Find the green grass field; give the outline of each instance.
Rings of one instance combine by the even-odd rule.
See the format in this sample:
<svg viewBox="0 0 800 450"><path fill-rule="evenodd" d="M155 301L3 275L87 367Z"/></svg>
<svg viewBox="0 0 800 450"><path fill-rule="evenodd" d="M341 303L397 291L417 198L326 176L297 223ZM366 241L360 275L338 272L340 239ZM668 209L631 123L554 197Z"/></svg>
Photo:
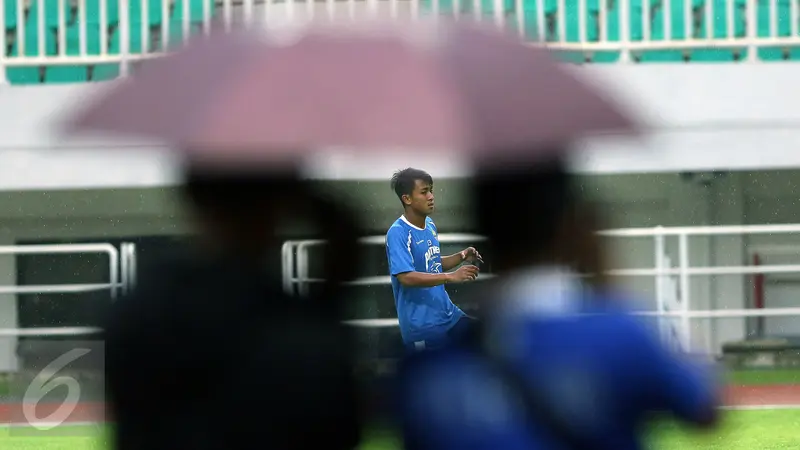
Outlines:
<svg viewBox="0 0 800 450"><path fill-rule="evenodd" d="M800 427L800 409L796 410L777 410L729 411L725 414L723 428L712 433L702 433L685 429L671 422L658 423L649 434L650 447L654 450L773 450L798 449L797 431ZM400 448L397 440L390 432L374 433L361 450L395 450Z"/></svg>
<svg viewBox="0 0 800 450"><path fill-rule="evenodd" d="M759 410L755 411L731 411L726 413L723 429L714 433L702 434L685 430L669 422L658 424L651 434L651 448L655 450L773 450L794 449L798 448L797 431L800 427L800 410ZM79 434L84 436L61 437L21 436L14 435L21 429L11 430L7 428L0 430L0 447L4 450L105 450L109 447L104 430L89 426L59 428L58 433ZM389 432L376 432L371 434L361 450L399 450L398 440Z"/></svg>
<svg viewBox="0 0 800 450"><path fill-rule="evenodd" d="M800 427L800 408L796 409L750 410L724 411L722 428L711 433L705 433L689 430L669 421L656 422L648 433L650 447L654 450L778 450L798 448L797 431ZM53 431L59 435L21 436L25 429L0 426L0 450L105 450L109 448L106 427L82 426L60 427ZM800 370L770 370L766 371L749 371L729 373L728 378L730 383L740 385L761 385L800 384ZM361 450L396 450L400 448L398 439L390 429L375 427L369 433Z"/></svg>
<svg viewBox="0 0 800 450"><path fill-rule="evenodd" d="M741 385L768 385L795 384L800 385L800 370L790 369L766 369L762 370L750 370L732 371L726 374L727 383Z"/></svg>

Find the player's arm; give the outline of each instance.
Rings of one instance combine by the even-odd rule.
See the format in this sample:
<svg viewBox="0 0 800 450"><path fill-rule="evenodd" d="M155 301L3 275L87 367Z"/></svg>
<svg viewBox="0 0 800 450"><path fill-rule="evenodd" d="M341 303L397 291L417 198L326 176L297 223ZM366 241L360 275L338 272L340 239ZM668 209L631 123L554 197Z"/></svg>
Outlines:
<svg viewBox="0 0 800 450"><path fill-rule="evenodd" d="M411 249L411 242L408 237L400 229L392 229L387 235L387 254L391 276L395 276L402 285L410 287L432 287L452 282L459 281L459 277L466 279L464 273L428 273L415 271Z"/></svg>
<svg viewBox="0 0 800 450"><path fill-rule="evenodd" d="M465 260L465 256L463 252L459 252L454 254L442 257L442 267L443 271L449 271L456 267L460 264Z"/></svg>
<svg viewBox="0 0 800 450"><path fill-rule="evenodd" d="M402 285L410 287L432 287L452 282L453 282L453 273L430 273L418 272L412 271L414 272L406 272L396 275Z"/></svg>
<svg viewBox="0 0 800 450"><path fill-rule="evenodd" d="M455 254L443 257L442 258L442 267L444 271L448 271L456 267L460 264L466 261L472 262L476 261L482 263L482 258L479 252L473 247L469 247Z"/></svg>

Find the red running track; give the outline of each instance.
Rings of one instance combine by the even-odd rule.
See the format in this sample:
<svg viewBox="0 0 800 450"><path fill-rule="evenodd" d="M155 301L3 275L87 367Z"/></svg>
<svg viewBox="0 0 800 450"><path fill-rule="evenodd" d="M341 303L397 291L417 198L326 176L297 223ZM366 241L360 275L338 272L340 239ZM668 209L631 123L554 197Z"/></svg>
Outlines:
<svg viewBox="0 0 800 450"><path fill-rule="evenodd" d="M789 406L796 405L800 408L800 384L796 385L779 385L757 386L728 386L725 391L724 401L726 406L767 406L771 405L780 406Z"/></svg>
<svg viewBox="0 0 800 450"><path fill-rule="evenodd" d="M68 423L87 422L106 422L105 403L79 403L67 417L64 421ZM24 415L21 404L0 404L0 424L18 424L31 423ZM58 403L44 403L36 405L35 416L43 422L47 422L54 421L54 418L48 419L48 417L62 405Z"/></svg>

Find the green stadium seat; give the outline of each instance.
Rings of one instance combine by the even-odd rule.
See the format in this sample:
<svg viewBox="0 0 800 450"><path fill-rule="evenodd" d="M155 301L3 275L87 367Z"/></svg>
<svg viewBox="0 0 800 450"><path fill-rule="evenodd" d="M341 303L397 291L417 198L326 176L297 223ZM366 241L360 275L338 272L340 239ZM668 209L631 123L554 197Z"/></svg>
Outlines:
<svg viewBox="0 0 800 450"><path fill-rule="evenodd" d="M475 13L475 0L438 0L439 14L446 17L456 17L472 18ZM494 0L479 0L481 15L483 19L492 19L494 12ZM422 0L421 4L423 11L430 13L434 12L434 0ZM515 0L503 0L503 5L504 12L509 12L513 11Z"/></svg>
<svg viewBox="0 0 800 450"><path fill-rule="evenodd" d="M44 23L47 28L59 27L59 3L63 4L64 17L66 24L71 22L73 11L70 0L42 0L44 7ZM39 27L39 12L40 0L31 2L28 13L28 18L26 22L26 28L32 26Z"/></svg>
<svg viewBox="0 0 800 450"><path fill-rule="evenodd" d="M669 28L669 39L676 40L688 39L696 35L693 23L686 23L686 4L682 1L658 0L644 0L649 2L649 9L652 19L650 24L651 40L656 41L663 41L667 39L668 32L665 26L665 12L668 7L671 20ZM691 52L686 50L650 50L642 52L638 58L639 62L667 62L672 63L690 60ZM692 9L698 9L702 4L702 0L691 0Z"/></svg>
<svg viewBox="0 0 800 450"><path fill-rule="evenodd" d="M4 32L6 35L6 47L1 50L6 56L10 56L14 46L13 41L15 34L17 27L17 23L18 5L17 1L4 1Z"/></svg>
<svg viewBox="0 0 800 450"><path fill-rule="evenodd" d="M72 66L58 65L51 65L46 68L45 75L45 82L51 84L83 82L89 81L88 74L88 70L86 65L76 65ZM67 28L65 38L67 46L64 53L68 56L76 56L80 55L80 29L83 25L77 23ZM56 35L48 34L48 49L52 49L52 55L58 55L59 44ZM88 44L90 31L87 26L87 53L91 54Z"/></svg>
<svg viewBox="0 0 800 450"><path fill-rule="evenodd" d="M107 80L115 78L119 75L119 64L115 63L108 64L63 66L51 66L47 68L45 75L45 83L70 83ZM87 24L86 29L86 54L90 56L96 56L101 54L101 45L100 38L102 32L108 32L106 27L102 27L97 24ZM68 28L66 35L67 46L66 55L71 56L81 55L80 31L81 25L77 23ZM119 54L119 41L110 36L107 42L109 54Z"/></svg>
<svg viewBox="0 0 800 450"><path fill-rule="evenodd" d="M205 3L201 0L189 0L189 22L195 24L199 24L203 22L204 16L204 8L211 13L212 17L214 13L215 4L214 0L206 0ZM185 14L184 9L184 0L174 0L174 5L172 14L169 19L172 21L182 22Z"/></svg>
<svg viewBox="0 0 800 450"><path fill-rule="evenodd" d="M604 28L606 32L607 41L619 41L620 37L619 28L619 12L616 6L616 2L607 2L607 0L587 0L585 16L585 39L587 43L598 42ZM569 62L580 63L589 61L599 63L613 62L618 60L620 52L616 51L602 51L589 53L582 51L564 51L558 53L561 59ZM567 1L565 5L566 18L565 22L566 34L566 42L577 43L581 42L581 30L579 2L575 1ZM606 1L606 19L604 24L600 22L600 13L601 1ZM558 40L559 36L555 35L547 38L552 41ZM557 30L560 18L555 13L556 28ZM557 6L552 2L553 9L557 11ZM535 15L531 20L536 20Z"/></svg>
<svg viewBox="0 0 800 450"><path fill-rule="evenodd" d="M664 41L668 34L664 24L665 8L669 8L671 20L669 32L671 39L680 40L688 38L703 39L709 30L712 38L726 38L730 27L736 37L744 37L746 33L745 0L733 0L733 11L728 11L728 0L691 0L691 11L687 11L683 1L665 0L632 0L628 24L621 24L620 0L586 0L584 30L580 29L580 0L564 0L564 11L559 11L560 0L522 0L522 10L517 10L517 0L502 0L503 15L510 32L523 25L526 40L579 43L584 35L587 43L598 42L604 33L608 42L620 42L624 25L631 42L641 42L644 38L645 20L642 16L643 2L649 2L651 40ZM179 45L201 30L206 9L214 16L215 0L130 0L128 13L130 33L129 51L133 54L165 50L163 31L167 26L169 47ZM100 55L100 35L107 32L109 53L119 54L121 43L119 0L86 0L85 24L79 24L82 16L76 9L74 0L42 0L44 9L44 53L55 56L58 52L59 6L63 7L66 23L66 55L79 56L81 27L86 27L86 47L89 55ZM6 69L7 77L12 84L67 83L107 80L119 76L119 63L91 65L32 67L10 67ZM634 60L645 63L673 63L686 62L717 63L737 61L746 57L746 48L721 48L710 45L706 48L686 50L647 50L635 52ZM12 58L20 53L20 44L25 43L25 56L39 56L39 0L32 2L26 18L23 42L15 42L13 33L18 27L19 0L4 0L5 31L11 38L5 51ZM772 0L757 0L757 32L760 37L775 35L785 37L792 35L790 0L777 0L777 20L772 31ZM575 63L610 63L619 60L620 51L589 52L578 50L556 52L561 59ZM444 16L474 17L476 0L440 0L438 13ZM800 45L758 49L758 58L767 61L800 60ZM494 20L496 0L479 0L481 19L490 22ZM432 13L434 0L421 0L423 12ZM606 20L600 23L601 2L606 2ZM711 2L712 16L707 24L706 11L707 2ZM102 21L100 15L101 4L106 6L106 20ZM189 34L184 31L184 17L189 20ZM146 3L149 14L146 19L143 8ZM538 14L544 14L542 30ZM564 14L564 30L559 14Z"/></svg>
<svg viewBox="0 0 800 450"><path fill-rule="evenodd" d="M745 47L737 49L725 48L709 48L692 50L691 60L698 62L723 62L736 61L746 57L747 52ZM705 0L712 2L711 37L719 39L728 37L729 13L729 4L727 0ZM731 29L734 37L743 38L746 34L745 7L745 0L733 0L733 21ZM702 9L701 23L698 32L699 37L705 37L707 32L707 20L704 9Z"/></svg>
<svg viewBox="0 0 800 450"><path fill-rule="evenodd" d="M41 68L34 66L26 66L24 67L8 67L6 70L6 77L9 83L19 85L37 84L41 83L43 78ZM24 39L24 55L31 57L39 56L39 40L37 31L35 27L27 27L26 25ZM12 57L20 55L19 42L15 40L8 55Z"/></svg>
<svg viewBox="0 0 800 450"><path fill-rule="evenodd" d="M651 18L655 15L654 6L658 4L658 0L631 0L631 9L629 14L628 39L632 42L642 42L645 38L645 24L648 23L644 15L644 2L648 2L649 12ZM620 22L621 14L619 7L620 0L614 0L614 9L609 14L609 40L617 41L621 40L622 26ZM655 39L655 34L653 30L653 19L649 20L650 32L650 40ZM638 61L641 56L641 52L638 52L632 56Z"/></svg>
<svg viewBox="0 0 800 450"><path fill-rule="evenodd" d="M771 24L772 8L773 4L771 0L759 0L757 11L757 32L759 37L777 36L784 37L792 36L791 23L790 0L777 0L777 17L775 30L772 30ZM800 47L794 46L782 47L759 48L758 53L759 59L767 61L800 60Z"/></svg>
<svg viewBox="0 0 800 450"><path fill-rule="evenodd" d="M599 24L599 1L606 1L607 8L605 24L600 24L601 27L604 26L606 30L606 39L610 42L621 42L623 27L621 23L621 13L619 7L619 0L610 2L606 0L600 0L596 3L594 2L590 3L591 10L593 14L597 14ZM641 41L643 36L642 4L641 0L631 0L631 11L629 16L627 25L628 37L629 41ZM593 58L593 62L615 62L619 60L620 52L615 51L613 52L600 52Z"/></svg>
<svg viewBox="0 0 800 450"><path fill-rule="evenodd" d="M85 0L87 10L86 14L87 28L87 53L92 54L100 54L101 43L100 38L101 33L107 33L108 54L119 54L120 50L119 33L119 0ZM109 80L119 76L119 64L112 63L86 66L87 76L91 81ZM106 21L101 20L101 4L106 4ZM130 0L134 2L139 2L142 0ZM79 40L73 41L79 44ZM135 6L131 5L131 9Z"/></svg>
<svg viewBox="0 0 800 450"><path fill-rule="evenodd" d="M169 0L130 0L129 8L129 15L131 22L134 26L139 25L145 20L144 7L146 4L147 8L147 16L146 20L149 25L158 25L164 20L163 9L164 4L167 3L168 11L170 8L170 4Z"/></svg>
<svg viewBox="0 0 800 450"><path fill-rule="evenodd" d="M191 0L188 14L189 24L189 29L187 34L184 30L185 11L183 0L175 0L173 13L170 18L169 47L174 47L183 43L192 36L200 33L202 30L206 9L214 18L215 9L214 0L205 0L205 7L203 0Z"/></svg>
<svg viewBox="0 0 800 450"><path fill-rule="evenodd" d="M88 67L89 71L88 73L91 81L107 81L119 77L120 73L120 63L107 63L105 64L99 64ZM108 50L108 54L116 55L120 54L119 28L111 32L107 40ZM100 37L99 33L92 33L93 38L89 40L87 45L89 53L95 51L98 55L100 52Z"/></svg>
<svg viewBox="0 0 800 450"><path fill-rule="evenodd" d="M25 25L25 55L30 56L57 56L59 53L57 32L60 24L64 23L68 24L74 19L69 0L44 0L44 30L41 30L42 24L40 20L41 11L38 2L32 2ZM43 82L56 83L86 81L85 70L81 71L80 67L50 65L44 68L30 67L11 68L7 73L10 82L15 84ZM67 44L73 37L69 35L72 29L77 36L78 27L71 27L66 29L66 35ZM64 9L63 23L59 17L59 1ZM39 46L44 38L43 55ZM76 50L72 55L78 55ZM68 45L66 52L70 50Z"/></svg>
<svg viewBox="0 0 800 450"><path fill-rule="evenodd" d="M588 20L590 42L599 42L604 29L607 41L619 41L620 37L620 26L619 22L620 14L618 6L618 1L610 2L606 0L588 0L587 3L589 22ZM595 63L610 63L618 61L620 56L620 51L600 51L591 55L591 61ZM600 12L601 1L606 3L606 12L605 23L601 23ZM631 19L629 23L629 34L633 34L635 21ZM637 0L632 0L633 6L637 4Z"/></svg>
<svg viewBox="0 0 800 450"><path fill-rule="evenodd" d="M155 43L158 39L157 35L160 31L161 25L164 21L163 10L163 4L169 0L131 0L130 5L130 23L131 41L129 47L130 53L149 53L144 50L156 51L157 47ZM145 40L148 36L143 33L142 27L143 23L149 30L149 47L145 47ZM146 1L148 10L148 14L145 19L143 7Z"/></svg>
<svg viewBox="0 0 800 450"><path fill-rule="evenodd" d="M704 39L709 24L711 37L718 39L728 37L729 19L728 0L691 0L690 12L682 1L662 0L631 0L631 10L627 30L630 41L641 42L644 38L645 20L649 21L650 39L662 42L669 35L671 40ZM570 43L580 43L582 34L578 0L565 0L564 19L565 29L561 31L558 0L543 0L545 30L538 30L537 0L524 0L523 5L524 24L528 40L535 40L542 35L549 43L564 40ZM620 7L621 0L586 0L585 37L587 42L598 42L604 30L608 42L619 42L621 38ZM634 55L635 60L643 62L727 62L739 60L746 57L746 48L721 48L710 47L687 50L643 50ZM557 51L558 55L564 60L575 63L590 62L614 62L619 59L620 51L587 52L583 51ZM734 37L744 37L746 33L745 0L733 0L732 21L731 27ZM789 36L789 0L779 0L779 35ZM775 59L785 59L800 55L800 47L787 49L765 49L761 53ZM514 29L517 25L516 0L503 0L505 17L509 28ZM759 13L760 35L769 35L764 23L769 20L767 9L762 6L770 0L759 0L762 4ZM440 13L447 16L455 14L456 0L441 0L439 7ZM484 20L492 20L494 11L494 0L481 0ZM459 14L470 16L474 8L472 0L460 0L458 4ZM600 23L600 1L606 1L606 17L604 23ZM665 29L665 8L669 8L671 20L669 31ZM710 23L706 23L706 2L712 2ZM648 2L650 17L646 20L642 15L644 1ZM423 0L423 7L429 13L432 9L432 0Z"/></svg>
<svg viewBox="0 0 800 450"><path fill-rule="evenodd" d="M86 20L89 25L104 25L108 27L116 27L119 23L119 0L86 0ZM106 4L106 24L101 24L101 5ZM140 0L130 0L135 2Z"/></svg>
<svg viewBox="0 0 800 450"><path fill-rule="evenodd" d="M44 82L53 84L64 83L73 83L112 79L119 75L119 64L111 63L110 64L88 65L84 64L76 65L49 65L44 72ZM85 24L86 54L90 56L96 56L101 54L101 33L108 33L108 27L95 23ZM79 22L75 22L66 29L65 37L66 43L65 55L70 56L77 56L81 54L81 45L80 34L84 25ZM57 33L54 29L49 31L46 36L47 41L46 46L47 54L55 56L59 54L59 45ZM107 45L109 54L119 54L119 41L109 37ZM87 16L87 22L91 20Z"/></svg>
<svg viewBox="0 0 800 450"><path fill-rule="evenodd" d="M457 6L455 0L439 0L439 14L450 17L455 16L457 11L460 17L471 20L475 15L475 0L459 0ZM545 34L543 30L538 30L537 13L537 0L524 0L523 5L523 24L526 38L532 41L538 40L540 35ZM510 31L516 31L518 27L518 14L516 10L516 0L502 0L502 14L505 19L506 28ZM495 0L479 0L481 21L492 23L495 19ZM557 10L557 0L544 0L545 14L554 14ZM433 0L423 0L424 11L433 12Z"/></svg>
<svg viewBox="0 0 800 450"><path fill-rule="evenodd" d="M5 16L4 21L4 25L6 30L10 30L14 29L17 25L18 3L16 0L12 1L5 0L4 3L4 14Z"/></svg>

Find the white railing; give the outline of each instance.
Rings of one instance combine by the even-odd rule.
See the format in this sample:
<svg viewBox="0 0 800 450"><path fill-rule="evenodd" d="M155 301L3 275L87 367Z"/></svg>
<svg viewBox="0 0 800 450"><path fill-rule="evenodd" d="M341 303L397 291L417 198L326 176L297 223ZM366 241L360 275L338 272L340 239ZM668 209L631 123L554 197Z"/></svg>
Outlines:
<svg viewBox="0 0 800 450"><path fill-rule="evenodd" d="M800 272L800 264L721 266L699 266L691 264L689 237L777 235L782 238L792 234L800 234L800 225L760 225L756 226L714 226L704 227L638 228L601 231L601 235L611 238L652 238L653 266L647 267L618 269L609 271L609 275L652 279L655 293L655 308L651 311L642 311L635 314L658 317L662 335L674 346L686 349L692 341L692 320L699 319L800 316L800 307L753 309L694 309L690 306L697 303L692 298L691 279L697 276L795 273ZM136 282L135 245L124 242L118 251L112 244L76 244L21 246L0 246L0 254L97 253L109 254L110 283L83 285L70 284L41 286L0 286L0 292L8 294L38 292L42 293L81 292L110 289L112 299L120 292L127 292ZM319 240L286 241L282 249L283 279L285 288L293 292L307 293L310 284L322 281L310 277L309 249L325 243ZM87 327L55 327L24 329L0 329L0 337L29 336L62 336L91 334L101 330ZM442 244L455 243L478 244L485 239L481 236L466 234L440 234ZM362 327L397 327L397 319L369 319L348 321L350 325ZM375 276L356 281L354 285L389 285L389 276ZM372 236L360 239L363 245L384 245L384 236ZM671 257L666 240L677 239L677 258ZM767 247L760 244L759 249Z"/></svg>
<svg viewBox="0 0 800 450"><path fill-rule="evenodd" d="M126 293L135 285L136 275L135 243L122 243L119 250L113 245L109 243L99 243L97 244L69 244L0 246L0 255L47 254L104 254L108 256L109 262L109 283L8 286L0 286L0 294L44 294L88 292L109 290L112 301L121 293ZM0 337L33 336L64 336L85 335L97 333L99 329L91 327L42 327L40 328L0 328Z"/></svg>
<svg viewBox="0 0 800 450"><path fill-rule="evenodd" d="M672 346L687 349L692 341L692 319L796 316L800 316L800 307L756 309L692 309L691 278L698 276L794 273L800 272L800 264L728 266L695 266L690 263L689 237L727 236L783 235L800 233L800 225L759 225L755 226L725 226L633 228L601 231L600 235L615 238L652 238L654 247L654 263L652 267L609 270L608 275L623 277L653 277L656 310L636 312L637 315L658 317L661 334ZM284 287L291 292L307 293L309 284L323 281L309 277L309 248L325 243L318 240L286 241L282 250ZM464 234L440 234L440 242L445 243L477 243L485 239L481 236ZM394 327L398 325L397 319L369 319L347 321L350 325L362 327ZM673 266L665 241L667 237L677 238L677 265ZM390 283L389 277L372 277L356 281L355 285L382 285ZM384 245L384 236L372 236L361 239L364 245Z"/></svg>
<svg viewBox="0 0 800 450"><path fill-rule="evenodd" d="M5 0L0 16L6 32L0 34L0 64L5 67L34 69L20 76L24 82L75 82L109 78L128 74L132 63L162 54L166 49L185 41L190 34L208 32L214 19L230 27L236 24L275 27L312 21L344 21L373 16L394 19L451 17L489 22L500 28L511 29L530 42L542 38L551 48L572 53L571 60L613 62L696 59L702 61L711 59L756 61L762 56L774 59L789 58L792 48L800 45L798 2L782 0L590 0ZM759 55L758 49L773 48L769 55ZM4 82L14 76L1 71ZM54 69L68 67L74 74Z"/></svg>

